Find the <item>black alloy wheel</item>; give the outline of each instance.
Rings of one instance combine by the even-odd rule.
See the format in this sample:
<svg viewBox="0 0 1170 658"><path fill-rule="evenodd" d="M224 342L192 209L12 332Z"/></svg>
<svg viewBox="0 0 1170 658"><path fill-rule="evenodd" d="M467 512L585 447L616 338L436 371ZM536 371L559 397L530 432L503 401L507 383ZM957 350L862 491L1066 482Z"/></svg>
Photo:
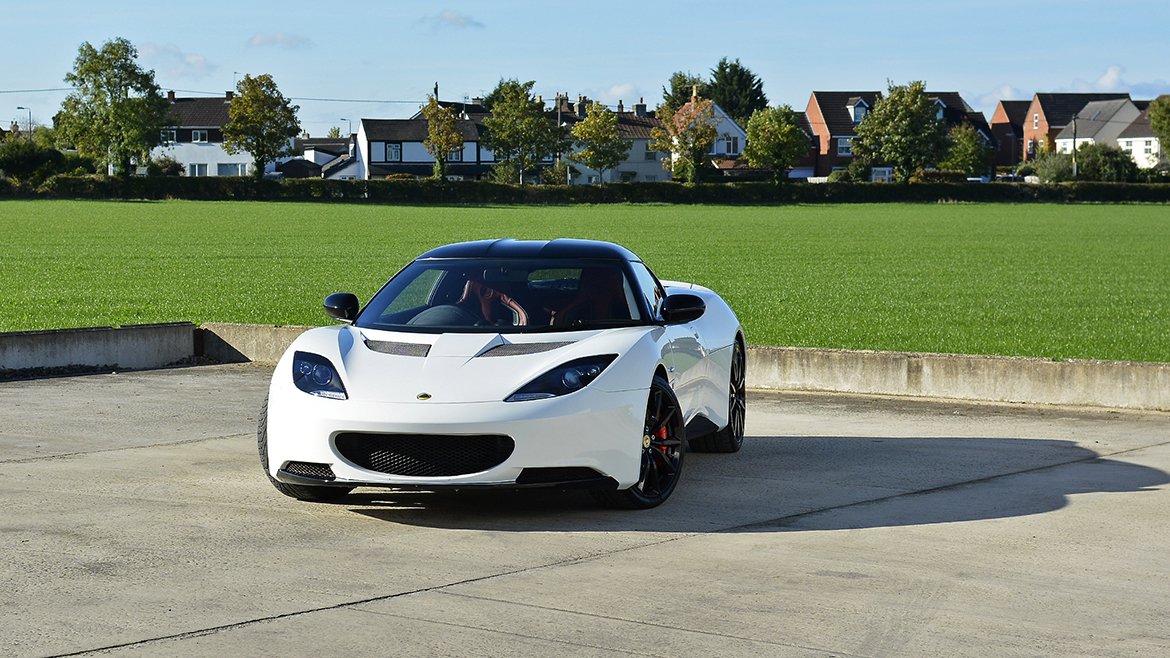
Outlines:
<svg viewBox="0 0 1170 658"><path fill-rule="evenodd" d="M603 502L626 509L647 509L659 505L670 496L677 484L681 474L686 442L682 413L679 403L668 382L660 376L655 376L650 387L642 439L640 478L635 485L625 490L600 492Z"/></svg>

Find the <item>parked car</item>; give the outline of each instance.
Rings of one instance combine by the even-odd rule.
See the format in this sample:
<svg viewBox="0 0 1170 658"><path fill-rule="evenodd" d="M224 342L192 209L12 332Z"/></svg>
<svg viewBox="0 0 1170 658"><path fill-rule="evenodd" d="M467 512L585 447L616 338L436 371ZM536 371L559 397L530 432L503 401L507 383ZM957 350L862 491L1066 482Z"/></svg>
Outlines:
<svg viewBox="0 0 1170 658"><path fill-rule="evenodd" d="M606 503L627 508L649 508L664 502L678 485L686 449L736 453L743 443L745 415L745 347L743 330L731 308L713 291L695 284L659 280L635 254L612 243L579 240L523 241L505 239L454 244L427 251L394 275L362 309L352 293L336 293L325 299L325 311L342 324L314 329L297 338L278 363L258 425L258 446L264 471L279 492L305 501L335 500L359 486L472 489L482 487L586 487Z"/></svg>

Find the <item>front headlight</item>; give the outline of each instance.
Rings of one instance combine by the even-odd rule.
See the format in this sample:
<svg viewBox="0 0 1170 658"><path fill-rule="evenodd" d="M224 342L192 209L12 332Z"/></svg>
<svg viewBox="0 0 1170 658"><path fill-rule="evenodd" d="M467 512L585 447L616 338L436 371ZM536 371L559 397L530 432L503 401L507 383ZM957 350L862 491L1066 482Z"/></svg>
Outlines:
<svg viewBox="0 0 1170 658"><path fill-rule="evenodd" d="M616 359L617 355L601 355L578 359L564 364L553 369L536 378L506 398L506 402L515 402L551 398L571 393L585 387L600 375L603 370Z"/></svg>
<svg viewBox="0 0 1170 658"><path fill-rule="evenodd" d="M307 352L296 351L294 355L292 370L293 380L298 389L310 394L331 399L347 400L347 393L336 370L327 358Z"/></svg>

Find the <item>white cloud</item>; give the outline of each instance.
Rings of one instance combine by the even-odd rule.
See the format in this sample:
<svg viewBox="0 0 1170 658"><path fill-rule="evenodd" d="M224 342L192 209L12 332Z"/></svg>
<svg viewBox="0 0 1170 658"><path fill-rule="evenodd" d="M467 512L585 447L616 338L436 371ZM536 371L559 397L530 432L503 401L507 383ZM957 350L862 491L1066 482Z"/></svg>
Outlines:
<svg viewBox="0 0 1170 658"><path fill-rule="evenodd" d="M1161 94L1170 92L1170 83L1164 80L1133 82L1125 79L1125 68L1118 65L1111 65L1097 78L1091 82L1080 79L1075 80L1066 90L1080 92L1104 92L1129 93L1133 99L1146 100L1151 99Z"/></svg>
<svg viewBox="0 0 1170 658"><path fill-rule="evenodd" d="M308 38L303 36L285 33L286 32L274 32L270 33L257 33L248 40L249 47L273 47L288 50L295 50L311 48L315 44Z"/></svg>
<svg viewBox="0 0 1170 658"><path fill-rule="evenodd" d="M470 16L453 10L443 9L438 14L425 16L419 22L427 23L437 28L444 27L459 29L476 28L485 28L484 24Z"/></svg>
<svg viewBox="0 0 1170 658"><path fill-rule="evenodd" d="M979 109L989 116L994 112L996 107L1001 100L1030 100L1032 94L1027 94L1009 84L1004 84L992 90L979 96L975 101L976 109Z"/></svg>
<svg viewBox="0 0 1170 658"><path fill-rule="evenodd" d="M156 70L171 78L198 79L204 78L215 72L217 66L209 62L205 56L197 54L184 52L174 45L164 44L146 43L139 50L139 54L147 64Z"/></svg>

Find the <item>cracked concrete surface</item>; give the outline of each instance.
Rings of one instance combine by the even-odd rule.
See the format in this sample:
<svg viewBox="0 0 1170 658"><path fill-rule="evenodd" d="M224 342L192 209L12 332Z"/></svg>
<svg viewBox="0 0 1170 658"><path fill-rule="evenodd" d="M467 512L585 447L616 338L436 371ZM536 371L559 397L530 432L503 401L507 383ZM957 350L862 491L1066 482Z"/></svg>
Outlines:
<svg viewBox="0 0 1170 658"><path fill-rule="evenodd" d="M0 383L0 654L21 656L85 654L194 655L332 652L425 655L1146 655L1170 652L1170 525L1166 521L1170 458L1170 415L805 394L751 396L746 447L737 455L688 454L682 484L667 505L641 513L598 509L584 494L533 491L442 493L361 490L342 504L314 505L283 498L264 480L255 453L254 424L271 370L239 365Z"/></svg>

